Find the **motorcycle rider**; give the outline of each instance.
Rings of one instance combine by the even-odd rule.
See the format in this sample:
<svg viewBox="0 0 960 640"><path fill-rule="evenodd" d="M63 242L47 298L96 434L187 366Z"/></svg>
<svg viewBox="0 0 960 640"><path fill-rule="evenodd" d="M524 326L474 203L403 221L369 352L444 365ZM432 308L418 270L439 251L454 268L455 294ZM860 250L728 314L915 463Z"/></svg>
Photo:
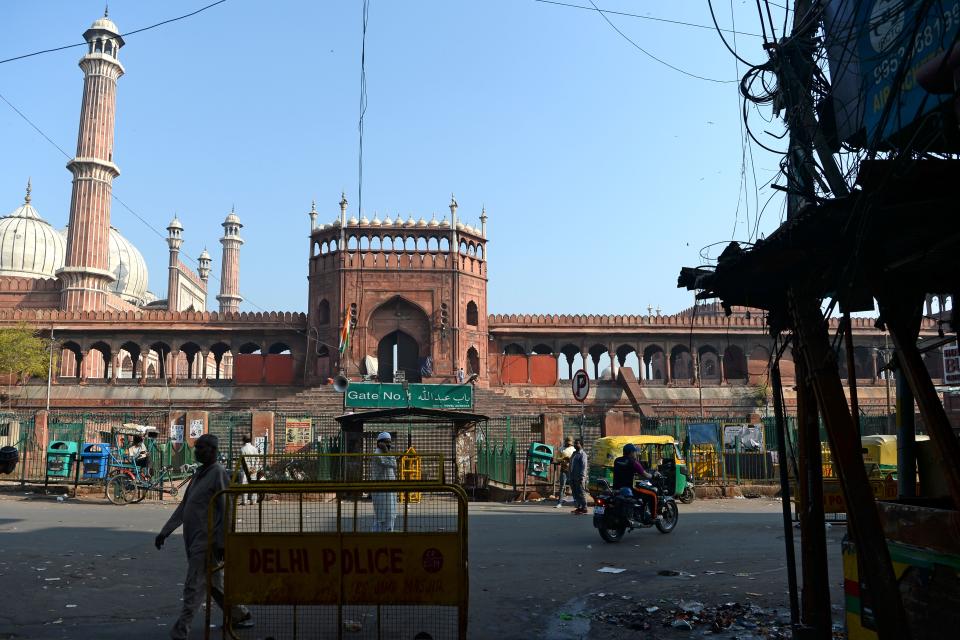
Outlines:
<svg viewBox="0 0 960 640"><path fill-rule="evenodd" d="M623 446L623 455L614 461L613 470L613 490L620 490L626 488L630 489L635 497L639 498L644 507L643 516L644 523L649 523L652 514L657 514L657 499L656 492L647 488L634 486L634 477L639 475L649 480L654 476L647 472L637 458L638 447L629 443Z"/></svg>

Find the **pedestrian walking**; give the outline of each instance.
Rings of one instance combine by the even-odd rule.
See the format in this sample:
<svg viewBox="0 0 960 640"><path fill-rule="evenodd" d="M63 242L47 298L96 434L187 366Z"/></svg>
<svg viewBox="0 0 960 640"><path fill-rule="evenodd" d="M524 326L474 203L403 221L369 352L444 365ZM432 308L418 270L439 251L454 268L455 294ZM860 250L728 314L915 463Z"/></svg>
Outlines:
<svg viewBox="0 0 960 640"><path fill-rule="evenodd" d="M241 483L246 485L258 477L257 475L260 465L260 452L252 442L250 434L243 437L243 444L240 451L243 462L241 466ZM253 493L241 494L241 504L254 504Z"/></svg>
<svg viewBox="0 0 960 640"><path fill-rule="evenodd" d="M457 370L456 377L458 384L463 384L465 380L465 375L464 370L462 367Z"/></svg>
<svg viewBox="0 0 960 640"><path fill-rule="evenodd" d="M569 477L570 461L575 451L573 444L573 438L569 436L564 438L564 444L559 453L558 465L559 471L559 485L557 509L561 508L564 502L566 487L569 483Z"/></svg>
<svg viewBox="0 0 960 640"><path fill-rule="evenodd" d="M207 571L206 560L208 521L208 506L215 509L214 520L213 563L222 563L224 551L224 523L229 520L227 501L222 493L211 506L213 496L229 485L228 473L218 461L218 437L206 433L196 440L194 452L196 460L202 465L192 479L180 503L155 539L155 545L158 550L162 548L167 537L182 525L188 565L183 591L183 603L181 613L171 631L171 639L176 640L187 640L194 616L205 600ZM244 606L238 605L231 610L230 620L233 628L248 628L253 626L252 614ZM211 589L214 601L223 609L223 573L222 569L213 574Z"/></svg>
<svg viewBox="0 0 960 640"><path fill-rule="evenodd" d="M571 513L578 515L587 514L586 497L585 493L588 475L588 463L587 456L582 444L582 440L577 439L573 442L575 451L571 457L570 468L570 482L576 508Z"/></svg>
<svg viewBox="0 0 960 640"><path fill-rule="evenodd" d="M375 491L372 498L375 516L373 531L380 532L392 532L397 514L397 496L395 492L383 491ZM379 455L373 457L372 466L372 481L397 481L397 457L386 455ZM377 437L377 447L378 453L385 454L390 453L392 446L392 438L390 432L381 432Z"/></svg>

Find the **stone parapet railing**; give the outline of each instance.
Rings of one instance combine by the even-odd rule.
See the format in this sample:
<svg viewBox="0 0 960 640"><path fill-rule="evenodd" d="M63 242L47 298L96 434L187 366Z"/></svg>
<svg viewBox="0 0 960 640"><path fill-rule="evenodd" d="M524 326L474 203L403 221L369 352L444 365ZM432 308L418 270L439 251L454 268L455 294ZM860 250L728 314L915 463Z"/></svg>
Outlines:
<svg viewBox="0 0 960 640"><path fill-rule="evenodd" d="M20 322L48 324L52 323L65 324L119 324L126 323L155 324L184 324L259 325L287 326L296 329L304 329L306 325L306 314L298 312L241 312L229 313L185 311L151 310L109 311L67 311L48 309L0 309L0 325Z"/></svg>

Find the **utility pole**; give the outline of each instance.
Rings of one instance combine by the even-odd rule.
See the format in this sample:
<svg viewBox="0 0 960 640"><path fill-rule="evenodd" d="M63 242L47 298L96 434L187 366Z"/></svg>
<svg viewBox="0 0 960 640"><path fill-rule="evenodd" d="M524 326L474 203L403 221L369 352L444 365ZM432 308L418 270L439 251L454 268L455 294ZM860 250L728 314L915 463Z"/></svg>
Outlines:
<svg viewBox="0 0 960 640"><path fill-rule="evenodd" d="M804 478L797 478L805 505L801 513L802 573L801 624L795 630L797 637L828 640L832 635L830 601L827 575L818 414L822 415L848 509L852 537L862 558L863 581L873 594L880 638L909 637L903 606L870 486L862 463L858 430L851 416L817 296L794 283L786 292L785 312L796 338L798 395L797 399L799 455ZM820 0L795 0L792 34L770 49L781 89L773 108L784 111L789 133L788 159L788 219L795 218L805 206L813 203L817 186L839 198L849 195L849 189L817 122L811 93L817 44L814 38L820 19ZM822 175L818 173L813 154L818 154Z"/></svg>
<svg viewBox="0 0 960 640"><path fill-rule="evenodd" d="M782 93L774 108L785 110L789 133L788 160L788 219L796 216L806 203L807 197L814 195L814 182L817 178L813 158L815 148L829 188L837 196L849 195L849 190L816 120L810 89L812 83L816 49L814 37L819 19L819 0L797 0L794 4L794 20L791 36L785 41L787 46L775 48L777 58L776 67Z"/></svg>

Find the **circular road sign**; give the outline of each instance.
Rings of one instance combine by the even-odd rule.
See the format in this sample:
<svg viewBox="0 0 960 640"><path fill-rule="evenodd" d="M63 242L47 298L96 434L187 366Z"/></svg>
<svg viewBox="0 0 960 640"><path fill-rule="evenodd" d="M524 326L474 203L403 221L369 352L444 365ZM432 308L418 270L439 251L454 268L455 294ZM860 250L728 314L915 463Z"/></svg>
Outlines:
<svg viewBox="0 0 960 640"><path fill-rule="evenodd" d="M585 401L589 392L590 384L589 378L585 370L581 369L575 373L572 379L572 389L574 398L581 403Z"/></svg>

